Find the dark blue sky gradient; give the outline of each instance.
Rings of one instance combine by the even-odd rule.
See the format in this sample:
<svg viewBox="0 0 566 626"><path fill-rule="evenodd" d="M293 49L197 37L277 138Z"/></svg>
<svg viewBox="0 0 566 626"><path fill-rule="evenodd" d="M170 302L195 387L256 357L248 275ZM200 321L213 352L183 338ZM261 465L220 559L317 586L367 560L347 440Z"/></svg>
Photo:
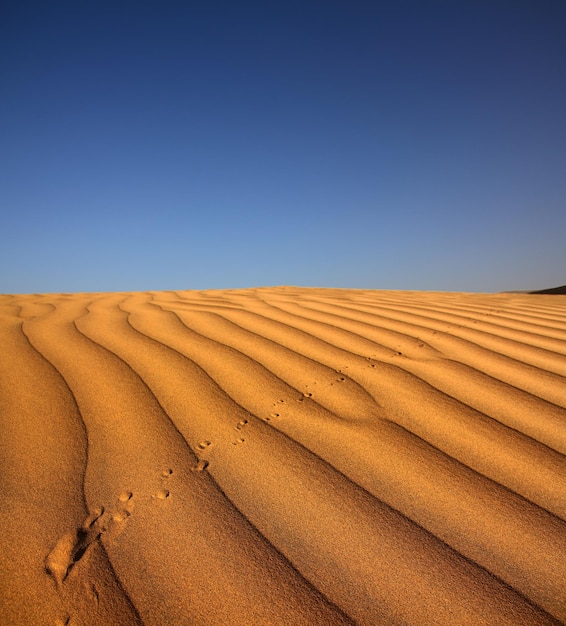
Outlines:
<svg viewBox="0 0 566 626"><path fill-rule="evenodd" d="M359 288L479 291L542 288L566 283L566 3L559 0L426 0L379 2L116 2L3 2L0 9L0 293L230 288L283 284Z"/></svg>

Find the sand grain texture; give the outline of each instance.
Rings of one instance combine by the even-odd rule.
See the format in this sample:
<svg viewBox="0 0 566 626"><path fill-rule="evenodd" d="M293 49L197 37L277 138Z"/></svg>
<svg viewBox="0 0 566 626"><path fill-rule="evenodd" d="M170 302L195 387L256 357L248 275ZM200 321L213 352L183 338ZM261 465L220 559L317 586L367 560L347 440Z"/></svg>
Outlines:
<svg viewBox="0 0 566 626"><path fill-rule="evenodd" d="M240 624L503 625L566 623L566 297L558 295L397 292L280 287L242 290L0 296L0 623L18 625Z"/></svg>

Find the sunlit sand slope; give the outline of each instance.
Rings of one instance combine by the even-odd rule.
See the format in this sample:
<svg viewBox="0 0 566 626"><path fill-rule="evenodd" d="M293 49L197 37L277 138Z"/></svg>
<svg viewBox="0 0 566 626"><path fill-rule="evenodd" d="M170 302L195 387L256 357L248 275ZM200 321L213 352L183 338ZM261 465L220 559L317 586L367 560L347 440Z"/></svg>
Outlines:
<svg viewBox="0 0 566 626"><path fill-rule="evenodd" d="M0 623L10 625L314 625L510 625L559 624L566 621L566 297L522 294L493 295L280 288L227 291L0 296Z"/></svg>

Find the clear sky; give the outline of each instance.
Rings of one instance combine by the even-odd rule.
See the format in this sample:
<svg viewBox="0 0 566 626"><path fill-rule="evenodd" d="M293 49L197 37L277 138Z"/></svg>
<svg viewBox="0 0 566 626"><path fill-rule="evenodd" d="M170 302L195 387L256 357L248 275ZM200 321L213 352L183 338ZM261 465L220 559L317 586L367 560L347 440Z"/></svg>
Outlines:
<svg viewBox="0 0 566 626"><path fill-rule="evenodd" d="M273 285L461 291L492 291L551 287L566 283L566 2L559 0L226 1L3 1L0 10L0 293L232 288Z"/></svg>

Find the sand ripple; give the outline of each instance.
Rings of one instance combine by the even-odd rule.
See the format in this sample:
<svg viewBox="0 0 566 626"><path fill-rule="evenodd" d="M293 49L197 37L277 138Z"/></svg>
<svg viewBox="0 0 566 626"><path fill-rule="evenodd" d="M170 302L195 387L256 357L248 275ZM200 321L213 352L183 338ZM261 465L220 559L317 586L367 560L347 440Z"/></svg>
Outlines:
<svg viewBox="0 0 566 626"><path fill-rule="evenodd" d="M554 624L566 622L566 312L564 296L516 294L472 294L283 288L245 290L0 296L0 504L1 516L0 624L163 625L167 624L321 624L510 625Z"/></svg>

